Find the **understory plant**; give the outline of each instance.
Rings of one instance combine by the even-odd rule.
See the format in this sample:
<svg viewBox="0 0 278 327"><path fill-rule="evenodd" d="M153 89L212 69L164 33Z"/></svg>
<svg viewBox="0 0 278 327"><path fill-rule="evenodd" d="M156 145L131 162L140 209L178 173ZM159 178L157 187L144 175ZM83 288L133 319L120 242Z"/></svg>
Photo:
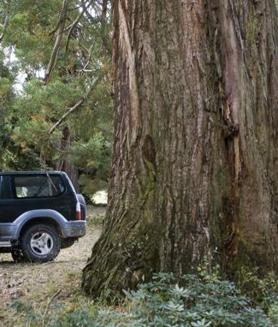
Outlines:
<svg viewBox="0 0 278 327"><path fill-rule="evenodd" d="M48 319L44 322L44 326L53 327L117 327L152 327L233 327L273 327L277 321L277 306L273 305L270 310L272 314L272 322L261 308L252 305L252 301L242 295L233 283L221 279L214 273L208 274L201 271L197 274L188 274L177 280L173 274L160 273L154 276L151 282L140 285L136 291L125 291L125 300L121 305L111 306L101 302L95 302L82 297L68 311L68 305L59 303L53 304ZM40 320L29 307L24 316L28 322L28 326L37 326ZM17 306L17 310L24 312L24 306Z"/></svg>

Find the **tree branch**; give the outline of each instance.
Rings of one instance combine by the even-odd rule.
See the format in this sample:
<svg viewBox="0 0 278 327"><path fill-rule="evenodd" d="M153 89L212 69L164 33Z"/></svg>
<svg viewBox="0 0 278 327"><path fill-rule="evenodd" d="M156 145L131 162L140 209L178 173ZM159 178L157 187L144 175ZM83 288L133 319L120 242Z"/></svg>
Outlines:
<svg viewBox="0 0 278 327"><path fill-rule="evenodd" d="M50 80L50 76L56 63L58 54L60 47L63 34L65 25L66 18L67 14L68 0L63 0L63 3L59 19L59 26L57 30L57 33L55 42L51 55L47 68L46 73L44 80L46 83Z"/></svg>
<svg viewBox="0 0 278 327"><path fill-rule="evenodd" d="M85 12L87 17L92 24L94 24L100 22L100 17L97 16L97 17L92 16L91 14L88 10L88 8L86 4L86 1L82 0L81 1L82 7L84 11ZM94 7L95 11L97 11L96 8L95 9ZM90 4L91 5L92 5L91 1Z"/></svg>
<svg viewBox="0 0 278 327"><path fill-rule="evenodd" d="M89 89L83 97L78 101L62 115L62 116L50 129L48 133L50 136L54 131L55 129L61 125L61 123L65 121L67 117L71 114L84 103L87 99L93 88L98 84L102 77L102 75L101 73L92 85L91 85Z"/></svg>
<svg viewBox="0 0 278 327"><path fill-rule="evenodd" d="M1 43L4 37L7 26L8 25L9 17L10 16L6 15L4 20L4 24L2 26L3 30L0 36L0 43Z"/></svg>
<svg viewBox="0 0 278 327"><path fill-rule="evenodd" d="M106 22L106 18L108 6L108 0L103 0L102 7L101 21L102 27L103 29L103 25L104 26Z"/></svg>
<svg viewBox="0 0 278 327"><path fill-rule="evenodd" d="M2 0L3 4L3 12L5 9L5 15L4 19L3 24L1 24L2 29L2 33L0 35L0 43L2 42L5 35L6 30L9 22L9 18L11 6L10 1L7 2Z"/></svg>
<svg viewBox="0 0 278 327"><path fill-rule="evenodd" d="M63 121L73 112L79 107L82 105L85 100L85 97L82 97L78 102L67 111L64 114L51 128L49 131L50 136L58 126L60 126Z"/></svg>
<svg viewBox="0 0 278 327"><path fill-rule="evenodd" d="M83 15L86 9L90 6L91 2L90 0L89 3L84 7L83 5L81 12L80 10L80 14L77 17L66 29L66 31L70 30L69 31L67 38L66 47L66 52L67 52L70 39L70 37L72 33L73 30L78 23L81 18Z"/></svg>
<svg viewBox="0 0 278 327"><path fill-rule="evenodd" d="M90 63L92 54L92 49L93 45L91 45L88 51L88 49L85 50L89 53L88 54L87 61L84 66L80 71L81 73L82 71L85 72L89 70L87 68Z"/></svg>

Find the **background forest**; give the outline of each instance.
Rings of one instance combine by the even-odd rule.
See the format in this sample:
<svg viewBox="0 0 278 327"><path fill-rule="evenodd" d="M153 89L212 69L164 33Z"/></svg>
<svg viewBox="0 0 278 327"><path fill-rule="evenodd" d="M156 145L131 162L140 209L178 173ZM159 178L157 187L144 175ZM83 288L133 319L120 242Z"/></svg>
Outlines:
<svg viewBox="0 0 278 327"><path fill-rule="evenodd" d="M106 186L108 171L110 163L112 128L111 65L110 4L106 1L66 0L38 1L26 0L20 1L9 0L0 2L0 102L0 140L1 144L0 169L7 170L56 169L65 171L70 175L76 186L78 181L84 193L88 195Z"/></svg>

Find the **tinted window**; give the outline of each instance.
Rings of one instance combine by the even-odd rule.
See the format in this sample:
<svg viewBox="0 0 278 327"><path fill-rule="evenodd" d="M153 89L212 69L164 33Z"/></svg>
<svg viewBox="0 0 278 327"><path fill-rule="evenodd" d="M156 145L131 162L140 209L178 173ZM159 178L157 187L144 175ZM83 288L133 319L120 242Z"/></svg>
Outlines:
<svg viewBox="0 0 278 327"><path fill-rule="evenodd" d="M14 183L16 195L18 198L35 197L49 197L56 196L64 192L65 188L62 179L58 176L45 176L22 176L14 177Z"/></svg>
<svg viewBox="0 0 278 327"><path fill-rule="evenodd" d="M13 198L13 193L10 186L10 177L8 176L0 176L0 199L8 199Z"/></svg>

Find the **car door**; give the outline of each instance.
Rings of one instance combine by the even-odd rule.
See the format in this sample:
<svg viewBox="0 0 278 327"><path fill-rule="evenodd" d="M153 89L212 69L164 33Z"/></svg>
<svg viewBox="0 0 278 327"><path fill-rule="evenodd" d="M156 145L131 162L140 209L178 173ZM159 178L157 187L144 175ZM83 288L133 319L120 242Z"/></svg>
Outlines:
<svg viewBox="0 0 278 327"><path fill-rule="evenodd" d="M74 193L67 186L60 175L56 175L42 174L38 175L34 174L30 174L26 175L19 175L13 176L11 182L16 201L16 212L20 214L30 210L43 209L50 209L55 210L62 214L66 219L70 219L75 211Z"/></svg>
<svg viewBox="0 0 278 327"><path fill-rule="evenodd" d="M16 200L12 191L11 178L11 176L7 175L0 175L0 223L10 223L14 221L18 216L18 209L16 205Z"/></svg>

